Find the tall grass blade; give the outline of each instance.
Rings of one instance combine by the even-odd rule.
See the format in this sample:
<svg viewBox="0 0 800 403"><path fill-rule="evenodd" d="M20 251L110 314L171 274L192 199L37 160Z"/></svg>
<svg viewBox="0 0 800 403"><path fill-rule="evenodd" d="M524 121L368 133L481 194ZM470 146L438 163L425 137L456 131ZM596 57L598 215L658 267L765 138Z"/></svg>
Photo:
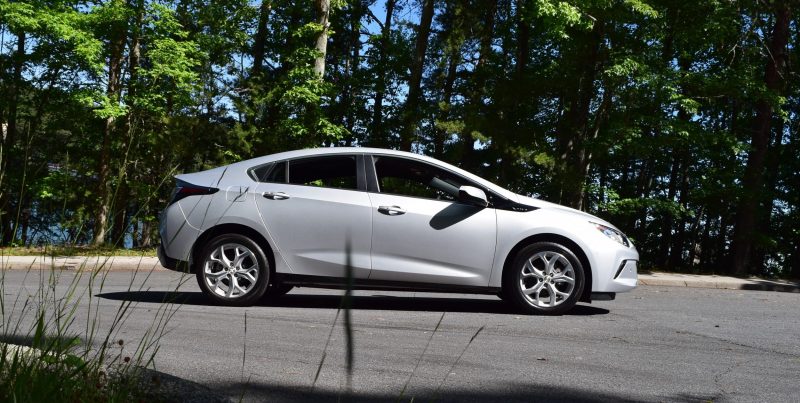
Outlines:
<svg viewBox="0 0 800 403"><path fill-rule="evenodd" d="M404 396L406 390L417 370L431 343L432 339L438 330L445 316L445 312L443 312L439 319L436 325L428 339L424 348L418 359L412 372L405 383L397 400L400 401Z"/></svg>
<svg viewBox="0 0 800 403"><path fill-rule="evenodd" d="M314 389L317 382L326 358L327 353L327 349L329 345L337 321L341 310L338 308L330 329L328 337L325 344L323 348L323 352L315 374L311 389Z"/></svg>
<svg viewBox="0 0 800 403"><path fill-rule="evenodd" d="M437 387L434 394L433 401L437 400L441 387L444 385L449 375L461 359L469 347L485 327L485 324L478 329L465 346L457 358L450 367L446 373L444 377Z"/></svg>
<svg viewBox="0 0 800 403"><path fill-rule="evenodd" d="M346 247L346 259L345 272L347 284L345 292L341 304L344 311L344 323L346 343L346 357L347 379L347 388L349 392L351 384L354 361L353 330L352 331L351 308L352 304L353 272L350 241L348 236Z"/></svg>

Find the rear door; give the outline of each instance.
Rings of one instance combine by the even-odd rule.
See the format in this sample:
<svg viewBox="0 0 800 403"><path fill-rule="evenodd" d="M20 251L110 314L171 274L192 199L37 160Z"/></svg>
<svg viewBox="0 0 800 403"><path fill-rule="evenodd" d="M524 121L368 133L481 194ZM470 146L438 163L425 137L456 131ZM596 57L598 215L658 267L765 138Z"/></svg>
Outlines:
<svg viewBox="0 0 800 403"><path fill-rule="evenodd" d="M344 277L345 251L349 239L354 277L367 279L370 269L371 220L371 203L365 189L363 170L363 157L359 155L340 155L336 154L295 159L276 163L262 177L256 191L256 202L267 231L294 274L334 277Z"/></svg>
<svg viewBox="0 0 800 403"><path fill-rule="evenodd" d="M442 189L474 184L459 176L423 161L403 157L375 155L374 170L368 169L368 179L372 184L369 194L372 202L372 270L369 279L474 286L487 286L492 266L496 242L496 213L492 207L479 207L459 202ZM367 157L368 166L371 158Z"/></svg>

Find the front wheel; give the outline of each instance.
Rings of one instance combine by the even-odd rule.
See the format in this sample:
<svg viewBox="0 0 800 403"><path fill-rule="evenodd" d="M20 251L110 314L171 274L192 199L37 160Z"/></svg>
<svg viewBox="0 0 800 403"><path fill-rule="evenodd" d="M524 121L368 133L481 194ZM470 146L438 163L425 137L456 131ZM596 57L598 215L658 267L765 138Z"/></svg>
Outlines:
<svg viewBox="0 0 800 403"><path fill-rule="evenodd" d="M203 259L196 273L198 283L202 291L215 302L219 304L240 306L251 305L262 297L266 291L269 283L270 270L268 265L268 261L259 245L247 237L236 234L225 234L214 238L206 245L203 251Z"/></svg>
<svg viewBox="0 0 800 403"><path fill-rule="evenodd" d="M502 291L504 295L503 299L511 303L525 313L557 315L565 313L574 307L583 291L585 279L582 265L573 252L562 245L550 242L538 242L522 248L515 258L512 264L504 273Z"/></svg>

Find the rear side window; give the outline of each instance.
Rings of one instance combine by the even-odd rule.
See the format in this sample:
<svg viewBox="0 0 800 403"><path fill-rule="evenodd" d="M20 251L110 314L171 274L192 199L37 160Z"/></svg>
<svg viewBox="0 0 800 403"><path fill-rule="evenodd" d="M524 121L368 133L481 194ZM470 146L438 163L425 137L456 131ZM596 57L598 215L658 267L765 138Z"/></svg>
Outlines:
<svg viewBox="0 0 800 403"><path fill-rule="evenodd" d="M283 161L285 162L280 162L275 164L269 172L265 178L264 182L282 183L286 183L286 170L287 162Z"/></svg>
<svg viewBox="0 0 800 403"><path fill-rule="evenodd" d="M287 162L283 161L284 162L272 163L253 168L250 172L251 177L257 181L261 182L282 183L286 183L286 168Z"/></svg>
<svg viewBox="0 0 800 403"><path fill-rule="evenodd" d="M357 165L355 156L323 156L293 160L289 162L289 184L323 187L357 190Z"/></svg>
<svg viewBox="0 0 800 403"><path fill-rule="evenodd" d="M260 182L264 182L266 176L274 164L266 164L251 169L249 173L251 177L255 180Z"/></svg>

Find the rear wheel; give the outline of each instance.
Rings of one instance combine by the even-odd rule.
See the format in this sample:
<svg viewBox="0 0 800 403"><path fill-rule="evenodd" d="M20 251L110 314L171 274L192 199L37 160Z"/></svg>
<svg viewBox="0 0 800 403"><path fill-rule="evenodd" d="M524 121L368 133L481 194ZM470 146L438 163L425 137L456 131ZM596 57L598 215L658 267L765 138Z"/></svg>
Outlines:
<svg viewBox="0 0 800 403"><path fill-rule="evenodd" d="M525 313L534 314L545 314L556 315L565 313L574 307L583 291L585 279L582 265L573 252L562 245L550 242L538 242L527 246L519 251L512 264L504 273L503 280L503 299L511 303Z"/></svg>
<svg viewBox="0 0 800 403"><path fill-rule="evenodd" d="M215 302L220 304L240 306L251 305L262 297L266 291L269 283L270 272L268 261L259 245L249 238L238 234L226 234L215 237L205 246L202 256L202 261L196 273L198 283L202 291Z"/></svg>

